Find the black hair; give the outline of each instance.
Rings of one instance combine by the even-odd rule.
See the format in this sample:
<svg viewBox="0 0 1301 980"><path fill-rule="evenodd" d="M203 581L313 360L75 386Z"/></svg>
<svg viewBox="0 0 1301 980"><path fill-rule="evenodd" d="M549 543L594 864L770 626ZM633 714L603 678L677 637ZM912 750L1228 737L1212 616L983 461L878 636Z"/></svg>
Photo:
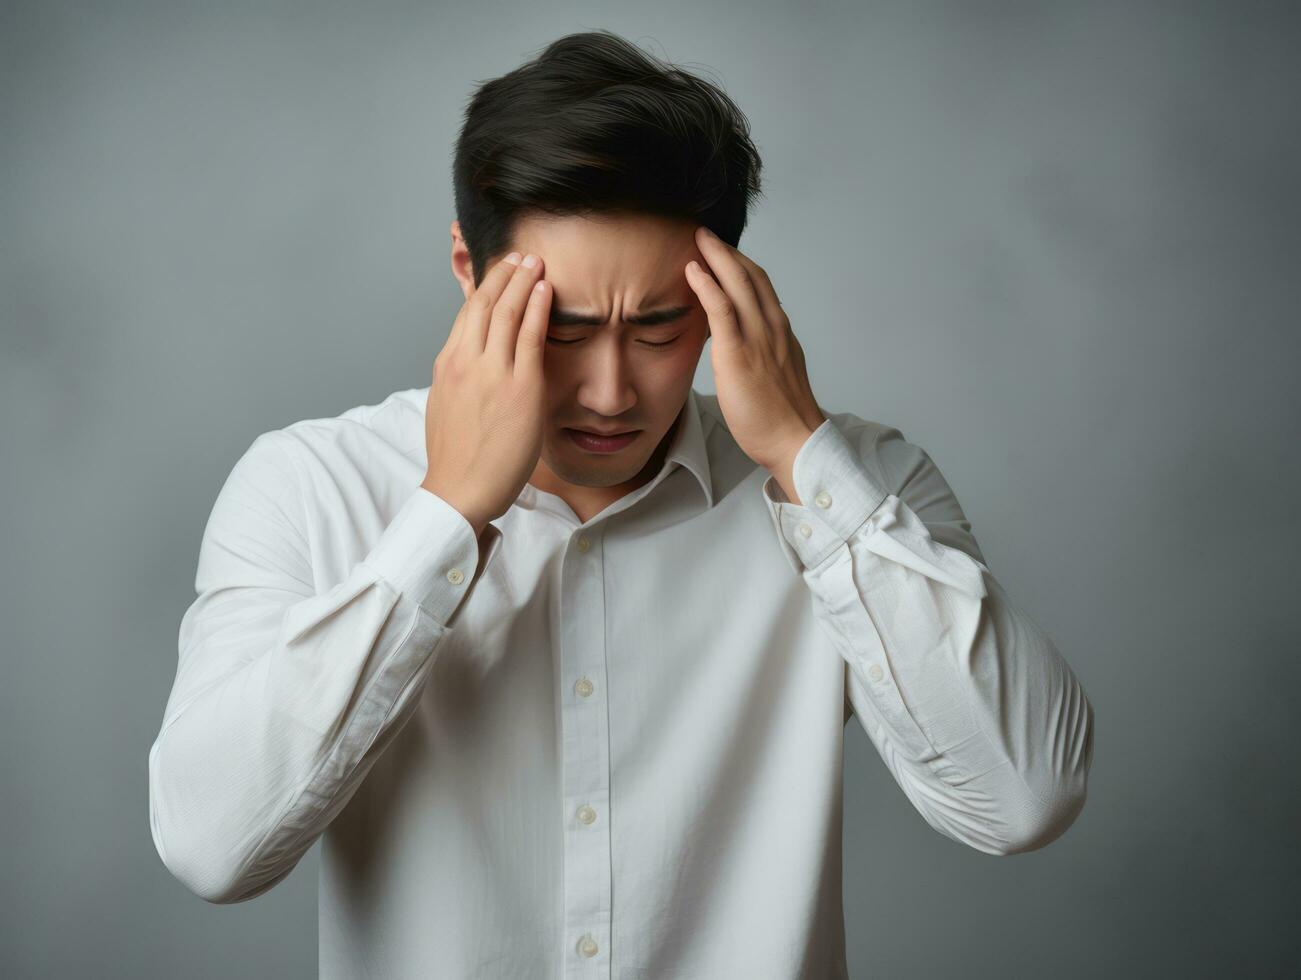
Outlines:
<svg viewBox="0 0 1301 980"><path fill-rule="evenodd" d="M649 54L611 31L568 34L550 43L538 56L503 76L479 83L470 99L455 150L453 168L456 213L478 285L491 260L506 250L518 219L531 211L560 216L631 212L685 219L705 226L734 247L738 245L753 196L760 195L760 157L750 138L748 119L721 88Z"/></svg>

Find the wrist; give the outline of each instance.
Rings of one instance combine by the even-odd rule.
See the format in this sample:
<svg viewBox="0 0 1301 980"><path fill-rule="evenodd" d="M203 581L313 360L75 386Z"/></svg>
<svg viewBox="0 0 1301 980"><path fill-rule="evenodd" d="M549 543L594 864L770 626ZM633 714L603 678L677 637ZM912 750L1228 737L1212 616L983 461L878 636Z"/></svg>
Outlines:
<svg viewBox="0 0 1301 980"><path fill-rule="evenodd" d="M476 538L480 538L490 519L483 517L470 508L459 502L446 489L441 487L427 476L420 484L420 489L437 496L461 515L473 529Z"/></svg>
<svg viewBox="0 0 1301 980"><path fill-rule="evenodd" d="M771 472L777 475L790 473L797 455L814 431L806 426L799 426L792 435L777 437L771 441L774 449L762 464Z"/></svg>

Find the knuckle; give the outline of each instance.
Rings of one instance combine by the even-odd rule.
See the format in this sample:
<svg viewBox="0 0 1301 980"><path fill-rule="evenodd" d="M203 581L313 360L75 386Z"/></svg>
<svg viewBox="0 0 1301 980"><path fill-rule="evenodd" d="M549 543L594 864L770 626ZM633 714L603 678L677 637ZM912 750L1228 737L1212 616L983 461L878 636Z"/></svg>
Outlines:
<svg viewBox="0 0 1301 980"><path fill-rule="evenodd" d="M465 366L461 358L453 356L448 358L440 365L436 366L440 379L446 381L455 382L461 380L464 376L465 370Z"/></svg>
<svg viewBox="0 0 1301 980"><path fill-rule="evenodd" d="M496 305L493 312L493 320L494 324L510 324L516 322L521 315L519 310L513 301L499 301Z"/></svg>

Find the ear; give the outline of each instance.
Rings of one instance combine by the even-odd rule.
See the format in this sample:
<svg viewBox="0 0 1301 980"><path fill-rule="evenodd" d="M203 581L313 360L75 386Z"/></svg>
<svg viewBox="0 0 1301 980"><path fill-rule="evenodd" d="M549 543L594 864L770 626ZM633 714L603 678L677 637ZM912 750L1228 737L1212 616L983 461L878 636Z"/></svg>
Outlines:
<svg viewBox="0 0 1301 980"><path fill-rule="evenodd" d="M467 301L475 292L473 263L467 247L461 234L459 220L453 220L449 229L452 241L451 255L450 259L453 274L461 287L464 297Z"/></svg>

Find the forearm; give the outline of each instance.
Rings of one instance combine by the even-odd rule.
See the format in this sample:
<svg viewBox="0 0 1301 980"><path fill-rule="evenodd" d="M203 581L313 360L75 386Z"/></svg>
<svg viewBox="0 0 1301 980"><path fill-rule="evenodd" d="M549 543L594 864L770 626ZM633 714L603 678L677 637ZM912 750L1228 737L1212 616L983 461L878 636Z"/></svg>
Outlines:
<svg viewBox="0 0 1301 980"><path fill-rule="evenodd" d="M1092 712L1081 686L1045 632L1013 604L985 565L957 500L929 456L892 428L856 419L842 432L847 416L837 416L800 447L791 475L806 503L790 503L773 475L764 487L780 545L811 591L818 620L845 658L847 698L899 783L924 818L944 834L989 853L1011 853L1044 845L1065 830L1083 805L1092 750Z"/></svg>
<svg viewBox="0 0 1301 980"><path fill-rule="evenodd" d="M198 595L181 622L178 669L159 734L149 753L150 819L155 844L167 868L195 893L214 903L250 899L283 878L349 799L376 758L400 728L419 695L456 612L496 551L501 536L494 526L477 539L463 516L421 488L415 491L367 556L327 592L313 595L303 582L308 572L295 535L253 491L247 476L266 458L259 447L225 487L205 532L196 584Z"/></svg>

